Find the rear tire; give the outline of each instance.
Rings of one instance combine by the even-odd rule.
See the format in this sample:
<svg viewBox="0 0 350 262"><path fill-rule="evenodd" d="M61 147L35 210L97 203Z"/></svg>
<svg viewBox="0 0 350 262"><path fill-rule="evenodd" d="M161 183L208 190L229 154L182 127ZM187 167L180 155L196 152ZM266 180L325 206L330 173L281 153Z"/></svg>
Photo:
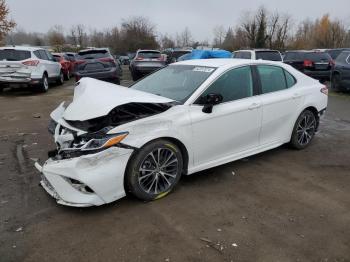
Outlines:
<svg viewBox="0 0 350 262"><path fill-rule="evenodd" d="M42 78L41 83L39 85L39 89L38 87L39 92L43 93L47 92L49 88L49 84L48 77L45 73Z"/></svg>
<svg viewBox="0 0 350 262"><path fill-rule="evenodd" d="M315 134L317 126L317 121L316 117L312 111L308 110L304 110L300 115L297 120L294 126L291 139L290 144L293 148L298 149L298 150L306 148L311 142Z"/></svg>
<svg viewBox="0 0 350 262"><path fill-rule="evenodd" d="M59 77L56 82L58 86L59 85L63 85L64 83L64 77L65 79L64 74L61 70Z"/></svg>
<svg viewBox="0 0 350 262"><path fill-rule="evenodd" d="M140 79L140 75L136 72L135 71L131 71L131 73L133 81L136 81Z"/></svg>
<svg viewBox="0 0 350 262"><path fill-rule="evenodd" d="M70 81L70 75L71 77L69 69L65 75L64 74L64 79L68 81L69 79Z"/></svg>
<svg viewBox="0 0 350 262"><path fill-rule="evenodd" d="M142 200L149 201L161 198L167 195L176 185L180 179L183 169L183 158L180 149L174 144L166 140L161 139L152 142L146 145L139 150L136 155L133 155L128 165L125 180L128 189L133 195Z"/></svg>

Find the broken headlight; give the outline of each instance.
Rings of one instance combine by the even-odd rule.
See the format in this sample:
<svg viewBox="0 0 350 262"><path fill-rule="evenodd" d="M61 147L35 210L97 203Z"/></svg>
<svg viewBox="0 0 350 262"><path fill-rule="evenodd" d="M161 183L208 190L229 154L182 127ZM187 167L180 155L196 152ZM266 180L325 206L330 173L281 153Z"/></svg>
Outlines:
<svg viewBox="0 0 350 262"><path fill-rule="evenodd" d="M121 142L128 134L129 133L121 133L114 135L110 135L103 138L95 139L95 138L90 140L84 145L80 148L80 150L85 151L91 150L95 150L109 148L109 147L114 146Z"/></svg>
<svg viewBox="0 0 350 262"><path fill-rule="evenodd" d="M118 145L128 134L127 132L123 133L120 133L111 135L107 135L104 137L96 138L92 138L85 142L81 141L79 144L79 147L73 147L65 149L59 150L58 155L63 159L64 159L82 156L83 155L96 153L111 147Z"/></svg>

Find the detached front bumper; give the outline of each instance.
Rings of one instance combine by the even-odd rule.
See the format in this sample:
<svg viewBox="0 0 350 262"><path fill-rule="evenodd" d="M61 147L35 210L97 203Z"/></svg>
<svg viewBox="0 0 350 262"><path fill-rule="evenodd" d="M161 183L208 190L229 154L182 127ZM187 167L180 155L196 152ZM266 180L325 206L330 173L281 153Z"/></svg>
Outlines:
<svg viewBox="0 0 350 262"><path fill-rule="evenodd" d="M124 175L127 164L133 150L116 147L112 147L98 153L69 159L61 160L48 159L42 166L37 163L35 165L40 172L42 177L40 184L47 192L51 196L56 199L57 203L64 205L78 207L97 206L112 202L125 196L124 183Z"/></svg>

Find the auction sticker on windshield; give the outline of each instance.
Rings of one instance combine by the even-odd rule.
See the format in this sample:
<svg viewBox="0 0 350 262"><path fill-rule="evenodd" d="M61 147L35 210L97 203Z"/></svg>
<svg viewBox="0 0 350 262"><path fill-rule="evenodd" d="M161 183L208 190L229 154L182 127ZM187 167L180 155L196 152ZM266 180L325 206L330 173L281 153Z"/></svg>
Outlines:
<svg viewBox="0 0 350 262"><path fill-rule="evenodd" d="M216 68L202 67L196 67L192 70L198 72L203 72L210 73L214 71L215 69Z"/></svg>

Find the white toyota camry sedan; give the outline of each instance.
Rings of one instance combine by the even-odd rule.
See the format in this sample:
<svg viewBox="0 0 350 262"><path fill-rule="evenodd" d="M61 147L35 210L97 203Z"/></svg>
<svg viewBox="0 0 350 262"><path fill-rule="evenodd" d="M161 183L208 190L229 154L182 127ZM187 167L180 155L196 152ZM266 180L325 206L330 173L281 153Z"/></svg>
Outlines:
<svg viewBox="0 0 350 262"><path fill-rule="evenodd" d="M153 200L163 197L173 190L182 175L187 175L271 149L286 143L297 149L303 149L310 144L318 128L320 118L326 110L328 90L325 86L285 64L277 62L231 59L213 59L184 61L167 66L127 88L88 78L81 79L75 88L73 101L67 107L63 103L51 113L49 129L53 135L57 148L49 152L49 158L43 165L35 164L41 175L41 185L60 204L72 206L94 206L112 202L125 196L128 191L142 200Z"/></svg>

